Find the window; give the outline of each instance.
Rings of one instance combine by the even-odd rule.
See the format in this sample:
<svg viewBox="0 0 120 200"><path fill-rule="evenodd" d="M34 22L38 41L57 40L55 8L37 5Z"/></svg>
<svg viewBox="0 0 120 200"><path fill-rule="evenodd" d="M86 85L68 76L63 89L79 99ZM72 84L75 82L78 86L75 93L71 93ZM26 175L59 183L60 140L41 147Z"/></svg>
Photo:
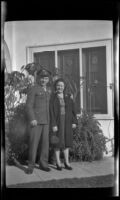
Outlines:
<svg viewBox="0 0 120 200"><path fill-rule="evenodd" d="M110 86L113 81L112 74L113 76L112 65L112 40L106 40L104 41L86 42L71 44L51 45L32 47L27 47L27 63L34 62L38 62L42 65L47 66L49 70L53 71L55 67L60 68L65 75L69 75L75 82L77 86L78 91L76 101L77 112L80 113L81 108L94 113L96 118L101 119L107 119L113 117L113 91Z"/></svg>
<svg viewBox="0 0 120 200"><path fill-rule="evenodd" d="M76 109L79 114L80 110L80 89L79 78L80 74L79 69L79 49L73 49L71 50L60 50L57 52L58 62L58 68L61 68L62 73L71 80L71 84L73 81L77 87L77 94L75 99Z"/></svg>
<svg viewBox="0 0 120 200"><path fill-rule="evenodd" d="M80 112L80 94L79 77L79 49L73 49L71 50L61 50L57 51L58 68L60 68L60 69L65 76L70 78L71 82L73 81L76 84L77 88L77 95L75 101L77 112ZM55 67L55 51L45 51L41 52L35 52L34 55L34 62L38 63L43 66L48 67L46 68L52 72L53 72Z"/></svg>
<svg viewBox="0 0 120 200"><path fill-rule="evenodd" d="M91 112L97 114L107 114L108 110L107 109L107 88L106 69L106 47L104 46L100 47L82 48L82 53L83 69L84 73L83 76L85 77L85 81L83 89L84 95L84 108L89 112Z"/></svg>
<svg viewBox="0 0 120 200"><path fill-rule="evenodd" d="M34 62L38 63L43 66L45 66L52 72L54 70L55 64L55 52L53 51L46 51L42 52L35 52L34 55Z"/></svg>

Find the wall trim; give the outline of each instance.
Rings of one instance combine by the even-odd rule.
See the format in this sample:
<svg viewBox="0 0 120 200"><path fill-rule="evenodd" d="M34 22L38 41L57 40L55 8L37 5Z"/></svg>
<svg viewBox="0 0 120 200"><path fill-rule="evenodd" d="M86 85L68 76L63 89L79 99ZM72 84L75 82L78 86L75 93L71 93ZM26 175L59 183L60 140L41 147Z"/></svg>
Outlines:
<svg viewBox="0 0 120 200"><path fill-rule="evenodd" d="M80 41L72 42L58 43L47 44L39 45L26 46L26 48L34 48L45 47L54 46L67 45L77 44L86 43L95 42L99 42L109 40L113 41L112 40L112 38L105 38L107 39L103 38L105 39L93 40L88 40Z"/></svg>

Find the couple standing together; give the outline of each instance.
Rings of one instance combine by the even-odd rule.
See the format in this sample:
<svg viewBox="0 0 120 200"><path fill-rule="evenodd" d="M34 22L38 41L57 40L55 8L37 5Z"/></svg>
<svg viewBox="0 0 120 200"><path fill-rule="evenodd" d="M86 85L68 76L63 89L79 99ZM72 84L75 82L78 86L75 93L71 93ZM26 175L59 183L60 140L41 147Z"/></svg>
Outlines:
<svg viewBox="0 0 120 200"><path fill-rule="evenodd" d="M28 92L26 106L26 110L28 118L29 124L29 161L27 171L28 174L32 174L34 169L37 153L39 150L39 169L50 172L50 169L48 164L49 150L49 131L57 135L59 139L58 143L54 149L56 160L56 170L62 170L62 166L60 158L60 151L63 150L64 154L64 164L66 169L72 170L69 160L69 150L72 146L72 129L76 128L77 124L77 120L76 116L74 103L71 97L64 92L65 88L65 84L64 79L60 78L56 80L54 86L56 91L51 93L47 88L47 85L49 81L49 76L50 74L48 70L42 69L37 72L36 85L33 86Z"/></svg>

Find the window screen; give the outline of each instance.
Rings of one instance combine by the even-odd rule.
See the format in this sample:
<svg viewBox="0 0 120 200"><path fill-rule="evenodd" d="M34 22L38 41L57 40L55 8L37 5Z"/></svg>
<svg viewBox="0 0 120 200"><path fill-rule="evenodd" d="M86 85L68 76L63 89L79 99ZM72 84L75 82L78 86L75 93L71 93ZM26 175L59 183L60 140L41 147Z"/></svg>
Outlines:
<svg viewBox="0 0 120 200"><path fill-rule="evenodd" d="M83 89L84 107L88 112L92 112L95 114L107 114L107 89L106 70L106 47L104 46L102 46L100 47L83 48L82 50L82 53L83 73L85 77L85 80Z"/></svg>

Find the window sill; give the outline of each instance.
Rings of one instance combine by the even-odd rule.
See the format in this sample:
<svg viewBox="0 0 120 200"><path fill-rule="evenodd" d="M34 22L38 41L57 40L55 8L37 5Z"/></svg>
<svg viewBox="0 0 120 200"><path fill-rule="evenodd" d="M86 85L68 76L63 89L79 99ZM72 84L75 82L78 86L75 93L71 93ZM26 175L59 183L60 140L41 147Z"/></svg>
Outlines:
<svg viewBox="0 0 120 200"><path fill-rule="evenodd" d="M99 114L101 115L95 114L94 117L98 120L114 120L114 117L109 115ZM79 112L77 115L77 117L78 119L81 115Z"/></svg>
<svg viewBox="0 0 120 200"><path fill-rule="evenodd" d="M103 114L99 115L95 114L94 117L98 120L114 120L114 117L109 115L105 115Z"/></svg>

